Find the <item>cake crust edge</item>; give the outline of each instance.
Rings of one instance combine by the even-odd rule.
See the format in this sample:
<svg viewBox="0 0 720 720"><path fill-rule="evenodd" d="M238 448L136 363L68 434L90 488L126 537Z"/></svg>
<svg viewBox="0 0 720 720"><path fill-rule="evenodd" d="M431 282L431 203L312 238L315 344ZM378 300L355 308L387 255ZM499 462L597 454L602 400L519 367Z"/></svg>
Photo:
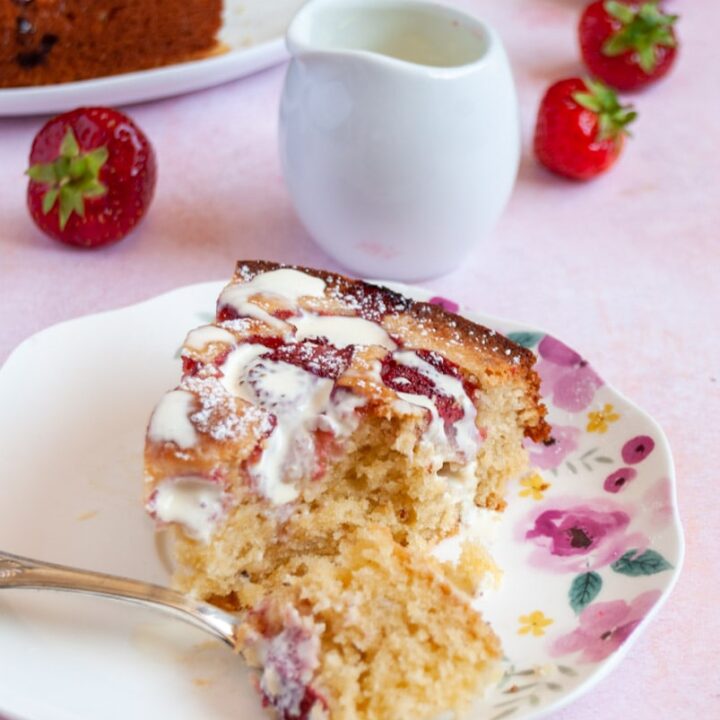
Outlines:
<svg viewBox="0 0 720 720"><path fill-rule="evenodd" d="M485 362L493 365L492 371L499 375L519 377L524 386L527 405L532 411L524 423L524 435L535 442L541 442L550 438L551 428L545 419L547 412L540 395L540 378L533 367L537 359L533 352L515 343L497 331L446 310L441 305L411 299L385 286L351 278L340 273L310 268L297 264L288 264L264 260L237 260L233 280L247 282L264 273L282 269L291 269L325 281L330 291L342 297L370 299L387 309L386 316L400 317L404 312L423 325L431 327L436 336L448 342L469 346L482 357Z"/></svg>

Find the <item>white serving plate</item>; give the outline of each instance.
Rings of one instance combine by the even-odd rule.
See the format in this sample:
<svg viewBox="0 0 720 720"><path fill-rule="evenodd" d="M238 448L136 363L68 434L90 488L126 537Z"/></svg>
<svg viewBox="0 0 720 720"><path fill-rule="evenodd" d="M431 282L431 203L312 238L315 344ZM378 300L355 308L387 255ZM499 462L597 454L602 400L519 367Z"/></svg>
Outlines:
<svg viewBox="0 0 720 720"><path fill-rule="evenodd" d="M283 61L287 56L283 38L289 21L305 0L225 0L224 21L219 40L230 48L228 52L203 59L142 71L76 82L34 87L0 89L0 116L15 116L58 113L85 105L102 105L119 106L167 97L207 88L240 78Z"/></svg>
<svg viewBox="0 0 720 720"><path fill-rule="evenodd" d="M506 659L504 680L473 707L469 720L535 719L579 697L614 667L669 594L681 569L684 544L676 506L673 464L664 434L652 419L602 381L585 361L539 331L462 310L466 316L507 333L540 353L543 394L558 432L555 445L530 449L540 473L508 488L508 508L497 525L492 552L505 573L501 587L482 598L483 611L502 639ZM145 426L154 402L179 379L178 346L189 328L210 321L222 282L188 286L127 308L65 322L34 335L17 348L0 371L0 549L40 559L167 584L169 568L154 540L153 524L141 508L142 452ZM25 720L151 720L168 717L178 720L261 720L264 716L241 661L220 644L193 628L142 609L93 598L24 590L1 590L0 599L0 713ZM605 490L605 478L624 466L627 481L618 493ZM426 290L393 284L394 288L420 299L430 299Z"/></svg>

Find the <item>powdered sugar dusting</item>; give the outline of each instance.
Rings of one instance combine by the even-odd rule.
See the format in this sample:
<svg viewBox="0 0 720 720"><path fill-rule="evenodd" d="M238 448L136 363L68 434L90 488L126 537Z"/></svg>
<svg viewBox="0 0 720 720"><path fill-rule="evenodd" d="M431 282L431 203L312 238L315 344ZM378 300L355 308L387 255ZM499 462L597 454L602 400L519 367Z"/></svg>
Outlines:
<svg viewBox="0 0 720 720"><path fill-rule="evenodd" d="M328 288L327 295L354 311L356 315L366 320L378 323L391 314L398 314L407 310L411 301L384 287L360 284L342 288L340 283L334 278L326 278Z"/></svg>
<svg viewBox="0 0 720 720"><path fill-rule="evenodd" d="M237 318L235 319L218 322L217 325L222 328L233 332L242 333L248 332L251 326L251 321L247 318Z"/></svg>
<svg viewBox="0 0 720 720"><path fill-rule="evenodd" d="M224 386L217 375L197 375L184 377L181 386L196 395L200 403L200 409L191 415L190 419L200 431L206 433L218 441L230 440L251 432L261 435L269 433L273 428L269 413L256 406L246 406L242 415L238 415L236 401Z"/></svg>
<svg viewBox="0 0 720 720"><path fill-rule="evenodd" d="M348 347L340 349L323 339L307 339L299 342L281 345L268 353L265 357L294 364L319 377L329 378L336 380L346 371L352 360L353 354L353 347Z"/></svg>

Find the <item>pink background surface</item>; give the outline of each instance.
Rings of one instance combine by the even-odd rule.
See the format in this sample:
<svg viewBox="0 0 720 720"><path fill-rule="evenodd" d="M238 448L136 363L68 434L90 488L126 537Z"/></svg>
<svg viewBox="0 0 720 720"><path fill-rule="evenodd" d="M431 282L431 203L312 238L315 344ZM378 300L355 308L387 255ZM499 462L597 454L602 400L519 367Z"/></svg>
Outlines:
<svg viewBox="0 0 720 720"><path fill-rule="evenodd" d="M687 537L687 563L674 594L616 671L575 705L553 716L558 720L689 718L720 717L720 684L717 679L720 638L720 566L717 419L720 415L720 337L718 276L720 272L720 97L717 74L720 4L669 2L672 10L684 13L679 27L683 45L677 68L664 83L634 98L641 117L617 168L592 184L575 185L550 176L537 166L528 150L538 98L551 81L580 73L574 29L582 3L577 0L479 0L455 3L495 23L506 42L519 88L526 148L516 190L500 224L455 273L424 284L487 314L503 316L547 329L590 358L601 375L655 417L667 432L676 460L681 511ZM335 263L315 246L296 220L281 178L276 147L276 111L284 70L282 66L206 92L131 108L130 112L153 141L159 158L160 180L152 211L140 229L122 243L98 252L79 252L51 242L37 232L26 214L22 173L39 119L0 120L0 362L27 336L58 321L139 301L180 285L228 277L237 258L264 258L337 269Z"/></svg>

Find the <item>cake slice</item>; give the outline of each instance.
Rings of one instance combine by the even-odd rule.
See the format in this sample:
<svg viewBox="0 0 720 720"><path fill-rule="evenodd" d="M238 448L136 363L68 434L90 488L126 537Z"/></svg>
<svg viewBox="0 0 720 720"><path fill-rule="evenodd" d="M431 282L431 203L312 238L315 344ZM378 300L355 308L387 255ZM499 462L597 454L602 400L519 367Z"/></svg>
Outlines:
<svg viewBox="0 0 720 720"><path fill-rule="evenodd" d="M344 661L327 664L335 633L325 609L342 606L355 580L342 589L337 578L368 577L364 607L385 604L419 590L428 599L427 614L411 626L389 614L384 632L426 638L430 654L448 652L430 638L436 623L452 623L473 656L460 672L480 677L497 654L494 636L470 605L480 586L486 559L474 530L479 509L501 510L505 481L525 468L524 436L542 441L548 434L531 353L498 334L430 304L413 301L387 289L331 273L264 262L241 262L218 300L216 322L189 332L184 344L181 384L161 399L149 422L145 456L147 509L160 525L174 527L178 587L230 609L248 611L270 634L255 628L263 638L283 637L285 623L317 628L319 674L310 687L324 698L332 717L375 718L364 699L376 691L355 685L356 714L338 714L347 703ZM398 682L424 711L416 686L433 682L432 664L419 671L409 658L399 659L388 682ZM432 557L449 543L456 547L450 565ZM382 618L362 611L354 627L375 626ZM430 607L449 587L453 602L430 613ZM368 564L368 542L388 562ZM282 718L307 717L296 707ZM375 668L376 649L362 655Z"/></svg>
<svg viewBox="0 0 720 720"><path fill-rule="evenodd" d="M221 27L222 0L184 0L181 7L167 0L48 0L3 0L0 4L0 87L14 87L68 82L151 68L206 56L217 49L216 37Z"/></svg>

